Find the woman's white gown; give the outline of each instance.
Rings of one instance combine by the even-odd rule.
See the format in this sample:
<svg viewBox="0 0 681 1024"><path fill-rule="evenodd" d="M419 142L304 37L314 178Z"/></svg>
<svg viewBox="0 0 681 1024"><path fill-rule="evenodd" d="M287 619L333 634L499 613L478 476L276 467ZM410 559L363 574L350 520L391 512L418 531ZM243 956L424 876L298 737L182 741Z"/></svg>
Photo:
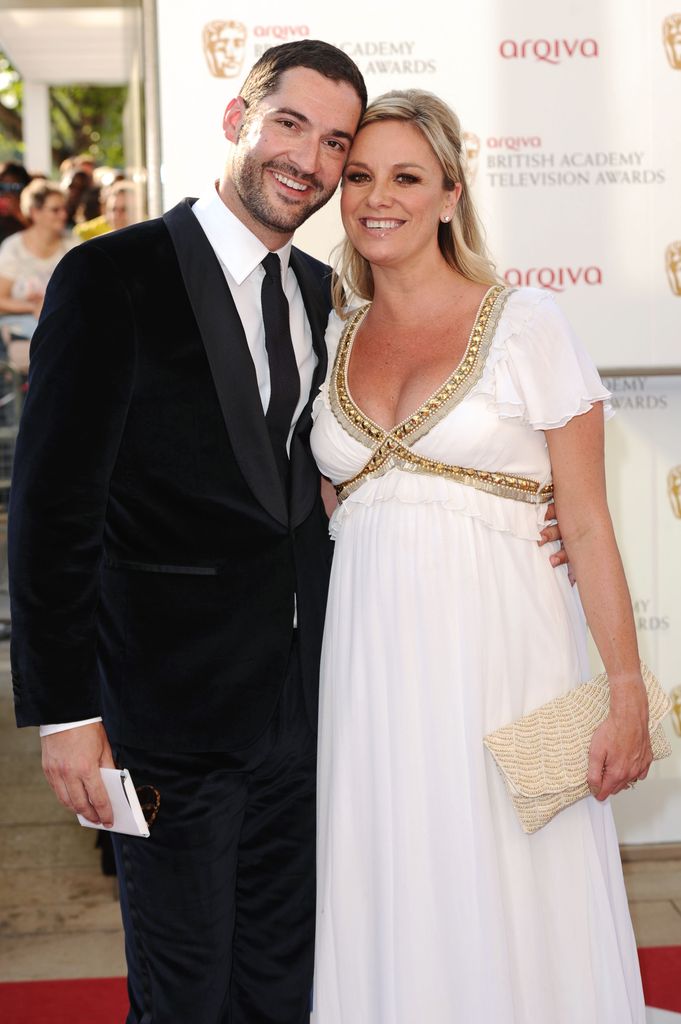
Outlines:
<svg viewBox="0 0 681 1024"><path fill-rule="evenodd" d="M565 568L551 568L548 547L536 544L547 506L500 496L402 461L398 457L359 481L331 519L335 547L322 661L319 753L317 941L312 1022L324 1024L642 1024L645 1018L639 971L611 810L590 797L559 814L549 825L530 837L523 833L482 736L589 677L583 615ZM524 476L545 485L551 474L543 429L560 426L609 396L548 292L522 288L499 296L474 368L427 408L426 424L404 442L415 454L441 463ZM379 429L356 410L341 372L338 387L328 380L315 403L312 446L321 470L337 484L358 475L381 439ZM333 316L327 337L332 365L343 325Z"/></svg>

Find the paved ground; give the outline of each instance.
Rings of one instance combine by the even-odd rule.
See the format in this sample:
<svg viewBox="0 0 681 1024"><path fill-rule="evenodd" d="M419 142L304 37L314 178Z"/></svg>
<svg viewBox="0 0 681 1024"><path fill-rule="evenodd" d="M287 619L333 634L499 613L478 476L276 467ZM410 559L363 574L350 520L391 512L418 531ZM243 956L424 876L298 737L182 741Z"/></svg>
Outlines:
<svg viewBox="0 0 681 1024"><path fill-rule="evenodd" d="M15 729L10 695L8 643L0 641L0 980L119 976L125 973L123 946L115 881L101 875L93 832L79 827L71 814L59 806L42 778L37 729ZM638 945L681 945L681 860L654 859L625 862L625 874Z"/></svg>
<svg viewBox="0 0 681 1024"><path fill-rule="evenodd" d="M0 642L0 980L113 976L125 975L122 933L115 880L101 875L94 833L79 826L72 815L57 803L43 778L40 764L39 741L36 729L16 729L12 713L8 644Z"/></svg>

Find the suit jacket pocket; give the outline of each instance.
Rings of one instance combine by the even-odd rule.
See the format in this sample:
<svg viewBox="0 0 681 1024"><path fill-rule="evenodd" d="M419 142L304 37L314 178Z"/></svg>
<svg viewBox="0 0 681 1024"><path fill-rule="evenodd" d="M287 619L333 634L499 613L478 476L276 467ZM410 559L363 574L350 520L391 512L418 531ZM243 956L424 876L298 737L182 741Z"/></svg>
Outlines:
<svg viewBox="0 0 681 1024"><path fill-rule="evenodd" d="M135 572L158 573L199 576L218 576L218 568L214 566L201 566L181 565L159 564L107 558L106 565L109 569Z"/></svg>

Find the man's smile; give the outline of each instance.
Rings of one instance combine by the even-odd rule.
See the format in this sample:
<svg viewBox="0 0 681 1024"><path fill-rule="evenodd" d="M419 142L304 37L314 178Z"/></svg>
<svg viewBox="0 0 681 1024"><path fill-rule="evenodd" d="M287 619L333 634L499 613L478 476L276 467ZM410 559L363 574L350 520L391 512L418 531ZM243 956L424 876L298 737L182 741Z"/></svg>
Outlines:
<svg viewBox="0 0 681 1024"><path fill-rule="evenodd" d="M272 175L280 182L288 187L301 192L307 191L310 187L309 185L296 181L276 171L271 171Z"/></svg>

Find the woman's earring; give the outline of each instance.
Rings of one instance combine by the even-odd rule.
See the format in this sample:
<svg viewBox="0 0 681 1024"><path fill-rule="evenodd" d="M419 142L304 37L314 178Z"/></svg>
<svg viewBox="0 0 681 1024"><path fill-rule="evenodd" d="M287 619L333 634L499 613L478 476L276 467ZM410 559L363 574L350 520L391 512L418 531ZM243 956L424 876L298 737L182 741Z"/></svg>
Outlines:
<svg viewBox="0 0 681 1024"><path fill-rule="evenodd" d="M451 216L446 214L447 215L442 216L441 221L444 223L449 223L451 220Z"/></svg>

